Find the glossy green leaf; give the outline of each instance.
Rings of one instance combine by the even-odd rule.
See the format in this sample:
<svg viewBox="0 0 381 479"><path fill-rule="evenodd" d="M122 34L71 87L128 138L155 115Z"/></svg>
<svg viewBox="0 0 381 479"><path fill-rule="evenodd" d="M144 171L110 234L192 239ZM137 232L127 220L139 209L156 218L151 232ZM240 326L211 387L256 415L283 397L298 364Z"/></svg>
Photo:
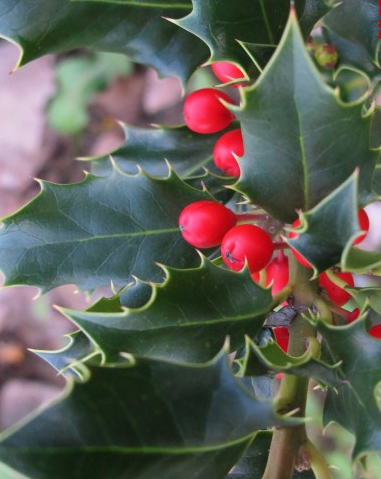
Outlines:
<svg viewBox="0 0 381 479"><path fill-rule="evenodd" d="M77 331L66 336L68 339L68 344L61 349L56 351L33 350L33 352L43 359L55 369L66 376L70 374L81 379L83 372L80 366L76 367L86 359L97 354L92 343L84 333L80 331Z"/></svg>
<svg viewBox="0 0 381 479"><path fill-rule="evenodd" d="M0 437L0 460L34 479L111 479L118 477L154 479L178 479L185 470L188 476L203 479L223 479L239 458L258 429L282 423L274 414L270 402L258 402L232 374L226 355L219 355L213 362L198 366L183 365L142 359L132 363L107 368L89 367L89 377L85 383L70 383L63 396L53 404L25 423Z"/></svg>
<svg viewBox="0 0 381 479"><path fill-rule="evenodd" d="M369 272L374 269L379 268L381 264L381 251L369 251L363 250L357 247L351 247L353 248L346 249L343 254L341 264L343 269L350 272L360 274L365 274Z"/></svg>
<svg viewBox="0 0 381 479"><path fill-rule="evenodd" d="M378 35L379 5L377 0L345 0L325 16L324 21L324 25L338 36L356 45L363 50L361 53L361 57L369 59L374 63L379 66L379 47L380 43Z"/></svg>
<svg viewBox="0 0 381 479"><path fill-rule="evenodd" d="M6 277L6 284L27 284L39 287L45 291L62 284L73 283L84 289L91 289L102 286L109 286L112 281L116 287L125 286L131 279L131 274L146 280L162 280L162 271L155 262L177 267L191 267L199 264L199 257L195 249L183 240L178 227L178 217L182 209L189 203L210 197L206 192L195 190L187 186L171 171L167 179L155 179L142 172L134 176L124 174L115 169L109 177L95 177L89 174L83 182L71 185L57 185L43 182L40 195L18 212L4 220L4 225L0 232L0 266Z"/></svg>
<svg viewBox="0 0 381 479"><path fill-rule="evenodd" d="M346 181L314 207L312 210L302 213L300 233L295 239L288 240L289 244L299 252L312 264L315 266L318 272L324 271L339 262L344 249L349 246L360 233L357 211L357 185L358 175L356 172Z"/></svg>
<svg viewBox="0 0 381 479"><path fill-rule="evenodd" d="M381 287L369 286L371 287L356 288L350 289L351 294L355 299L360 308L363 309L369 306L371 308L377 312L381 316Z"/></svg>
<svg viewBox="0 0 381 479"><path fill-rule="evenodd" d="M289 0L268 0L264 2L260 0L242 0L235 2L228 0L217 1L209 0L193 0L193 9L190 14L176 23L201 38L208 46L211 52L211 61L229 60L237 62L247 67L248 60L237 40L247 43L270 45L278 44L288 19L290 4ZM304 32L307 36L313 26L329 9L323 0L301 0L296 3L295 7L302 23Z"/></svg>
<svg viewBox="0 0 381 479"><path fill-rule="evenodd" d="M127 54L135 62L153 66L162 76L178 76L184 83L197 67L208 59L208 49L198 38L167 21L163 17L179 18L191 10L191 4L187 1L169 0L165 2L127 2L123 4L115 4L100 2L71 2L67 0L30 0L21 2L17 0L0 0L0 35L20 45L22 50L20 64L24 64L48 53L62 52L79 48L89 47L94 50Z"/></svg>
<svg viewBox="0 0 381 479"><path fill-rule="evenodd" d="M356 435L356 445L353 453L355 457L369 450L381 450L381 341L372 337L366 332L364 320L360 319L344 327L334 327L322 322L318 323L318 328L326 343L333 362L340 362L338 369L341 384L330 393L325 409L324 418L326 423L330 421L336 421Z"/></svg>
<svg viewBox="0 0 381 479"><path fill-rule="evenodd" d="M308 378L312 378L326 385L334 386L339 382L338 376L337 365L328 364L318 358L319 346L316 339L312 338L306 351L301 357L293 357L284 352L273 340L266 345L259 348L253 341L248 341L248 348L243 367L243 374L247 376L252 376L268 374L270 372L280 372L292 374Z"/></svg>
<svg viewBox="0 0 381 479"><path fill-rule="evenodd" d="M120 313L104 313L63 310L64 314L82 329L103 352L108 360L117 360L121 351L142 356L192 362L202 362L210 359L219 351L228 336L233 350L244 345L244 335L255 336L262 326L265 316L270 309L272 301L270 292L259 287L251 278L248 272L237 273L215 266L204 258L201 267L193 269L183 270L164 268L166 279L162 284L152 284L152 295L147 304L137 309L127 309Z"/></svg>
<svg viewBox="0 0 381 479"><path fill-rule="evenodd" d="M379 148L381 145L381 106L375 106L374 114L373 115L371 132L370 143L373 148ZM381 187L375 189L378 191L381 191ZM379 170L379 168L377 168L376 173L376 177L377 175L377 170Z"/></svg>
<svg viewBox="0 0 381 479"><path fill-rule="evenodd" d="M241 122L245 148L245 155L240 159L241 175L236 187L255 204L259 205L280 220L291 223L297 218L296 210L307 211L315 206L348 178L359 167L359 204L366 204L375 198L372 188L372 179L379 152L369 148L371 114L362 116L362 103L343 104L336 93L323 82L307 52L294 14L291 14L289 22L278 48L255 85L243 90L243 107L235 112Z"/></svg>
<svg viewBox="0 0 381 479"><path fill-rule="evenodd" d="M166 176L168 171L167 160L179 176L186 178L193 176L202 172L204 167L208 167L212 161L213 148L217 140L222 135L221 131L215 134L203 135L195 133L184 126L169 128L160 127L154 128L141 128L122 124L126 140L122 146L110 153L113 159L120 169L126 173L135 174L138 170L138 165L150 174L157 176ZM101 157L89 158L91 162L91 171L97 175L108 174L112 167L106 155Z"/></svg>

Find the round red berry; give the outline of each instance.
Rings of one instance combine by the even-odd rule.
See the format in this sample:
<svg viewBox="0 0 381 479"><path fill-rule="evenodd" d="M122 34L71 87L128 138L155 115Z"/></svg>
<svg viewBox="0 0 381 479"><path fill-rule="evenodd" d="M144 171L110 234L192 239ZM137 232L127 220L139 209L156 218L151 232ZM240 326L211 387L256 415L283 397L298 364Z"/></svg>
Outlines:
<svg viewBox="0 0 381 479"><path fill-rule="evenodd" d="M312 268L312 265L296 250L291 246L290 247L290 248L298 262L308 268ZM292 228L293 228L297 229L300 225L300 219L296 219L292 224ZM298 233L294 232L289 232L289 237L290 239L298 237Z"/></svg>
<svg viewBox="0 0 381 479"><path fill-rule="evenodd" d="M202 200L190 204L183 209L179 217L179 226L184 239L192 245L198 248L208 248L218 246L221 242L224 236L236 223L236 218L234 213L229 209L223 205L215 201L209 200Z"/></svg>
<svg viewBox="0 0 381 479"><path fill-rule="evenodd" d="M348 324L353 322L358 318L360 314L360 309L358 308L356 308L350 312L349 313L346 321Z"/></svg>
<svg viewBox="0 0 381 479"><path fill-rule="evenodd" d="M229 230L224 237L221 244L221 249L222 259L229 268L235 271L239 271L245 266L245 260L247 261L250 272L253 273L262 269L267 265L271 258L274 250L272 239L266 231L255 225L249 224L242 224L234 227Z"/></svg>
<svg viewBox="0 0 381 479"><path fill-rule="evenodd" d="M214 147L213 154L214 162L217 167L225 172L228 176L239 177L240 173L240 168L235 156L239 157L243 155L244 149L242 133L240 129L235 129L223 134L217 141Z"/></svg>
<svg viewBox="0 0 381 479"><path fill-rule="evenodd" d="M278 344L284 352L287 352L289 343L289 329L285 327L281 326L283 327L274 327L273 330L274 335L276 340Z"/></svg>
<svg viewBox="0 0 381 479"><path fill-rule="evenodd" d="M324 272L319 275L318 279L320 285L326 292L331 301L340 306L344 305L352 297L350 293L332 281L331 280L326 272ZM353 288L354 284L353 274L347 272L338 272L340 273L334 274L349 286Z"/></svg>
<svg viewBox="0 0 381 479"><path fill-rule="evenodd" d="M266 287L272 283L272 287L271 289L272 295L275 295L281 291L288 284L289 278L289 264L287 256L286 257L282 251L282 254L275 256L266 267Z"/></svg>
<svg viewBox="0 0 381 479"><path fill-rule="evenodd" d="M363 234L358 237L352 244L357 245L363 241L367 235L370 225L369 218L365 210L364 209L360 209L359 211L358 209L358 219L360 228L363 232Z"/></svg>
<svg viewBox="0 0 381 479"><path fill-rule="evenodd" d="M230 62L216 62L212 64L212 70L217 79L224 83L227 83L239 79L244 78L245 76L242 70L234 64ZM233 84L231 85L235 87L244 85L242 83Z"/></svg>
<svg viewBox="0 0 381 479"><path fill-rule="evenodd" d="M377 339L381 339L381 324L376 324L378 325L374 325L369 329L368 333L372 336Z"/></svg>
<svg viewBox="0 0 381 479"><path fill-rule="evenodd" d="M198 133L205 134L214 133L222 130L228 126L235 118L234 114L220 101L222 100L228 103L233 103L233 100L225 93L216 89L210 88L204 88L192 92L185 100L183 109L184 113L185 122L189 129Z"/></svg>

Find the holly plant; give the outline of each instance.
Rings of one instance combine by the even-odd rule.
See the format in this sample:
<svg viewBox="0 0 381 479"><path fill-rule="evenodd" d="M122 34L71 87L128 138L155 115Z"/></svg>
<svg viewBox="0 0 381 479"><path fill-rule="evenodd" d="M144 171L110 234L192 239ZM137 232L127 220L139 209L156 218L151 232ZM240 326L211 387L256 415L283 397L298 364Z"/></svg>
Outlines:
<svg viewBox="0 0 381 479"><path fill-rule="evenodd" d="M59 285L74 284L82 291L109 291L83 311L58 308L75 326L62 350L34 352L66 379L66 388L56 400L0 435L0 461L31 479L327 479L342 478L310 435L305 404L319 389L324 427L335 421L353 435L352 469L369 478L369 457L381 452L381 252L365 243L372 225L368 207L381 199L380 159L381 127L377 93L381 76L377 1L373 0L235 0L0 0L0 35L20 46L19 67L41 56L79 48L97 52L113 52L155 69L159 75L177 77L187 93L188 82L197 69L208 69L215 79L215 85L184 94L184 124L141 128L125 124L126 141L108 156L87 159L85 180L63 185L41 181L41 192L20 210L3 219L0 235L0 265L6 285L33 285L43 294Z"/></svg>

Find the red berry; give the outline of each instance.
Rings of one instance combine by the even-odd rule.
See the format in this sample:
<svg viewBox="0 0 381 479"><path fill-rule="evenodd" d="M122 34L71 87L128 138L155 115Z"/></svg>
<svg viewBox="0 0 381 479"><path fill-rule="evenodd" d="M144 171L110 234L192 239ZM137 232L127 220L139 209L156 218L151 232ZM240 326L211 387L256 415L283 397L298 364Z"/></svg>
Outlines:
<svg viewBox="0 0 381 479"><path fill-rule="evenodd" d="M369 329L368 333L372 336L377 339L381 339L381 324L376 324L378 325L374 325Z"/></svg>
<svg viewBox="0 0 381 479"><path fill-rule="evenodd" d="M289 340L289 329L285 327L274 327L273 330L274 335L278 344L284 352L287 352L288 348Z"/></svg>
<svg viewBox="0 0 381 479"><path fill-rule="evenodd" d="M229 268L235 271L239 271L244 267L246 259L251 273L259 271L265 267L271 259L274 249L271 237L266 231L257 226L250 224L242 224L234 227L229 230L224 237L221 244L221 249L222 259Z"/></svg>
<svg viewBox="0 0 381 479"><path fill-rule="evenodd" d="M220 244L224 236L236 223L236 218L234 213L229 209L223 205L215 201L207 200L202 200L190 204L183 209L179 217L179 226L185 240L192 245L198 248L207 248L214 247Z"/></svg>
<svg viewBox="0 0 381 479"><path fill-rule="evenodd" d="M289 280L289 268L287 255L286 257L282 251L282 255L278 255L267 265L266 270L266 287L272 282L272 286L271 291L273 296L282 290L287 284Z"/></svg>
<svg viewBox="0 0 381 479"><path fill-rule="evenodd" d="M320 285L326 292L331 301L340 306L344 305L351 297L350 293L345 290L341 287L334 283L328 276L326 272L324 272L319 275L318 279ZM335 275L347 284L352 287L354 286L353 274L346 272L340 272Z"/></svg>
<svg viewBox="0 0 381 479"><path fill-rule="evenodd" d="M185 122L189 129L198 133L205 134L214 133L224 129L232 122L235 117L220 100L233 104L233 100L225 93L216 89L210 88L205 88L194 91L185 99L184 106L184 114Z"/></svg>
<svg viewBox="0 0 381 479"><path fill-rule="evenodd" d="M229 62L217 62L212 64L212 70L215 75L221 82L225 83L230 82L237 79L244 78L245 76L241 69L234 64ZM232 85L230 85L235 87L244 85L241 83L237 83Z"/></svg>
<svg viewBox="0 0 381 479"><path fill-rule="evenodd" d="M349 312L348 317L347 315L347 320L346 320L348 324L354 321L359 317L360 313L360 312L359 308L355 308L353 311Z"/></svg>
<svg viewBox="0 0 381 479"><path fill-rule="evenodd" d="M239 177L240 173L240 168L236 159L235 156L242 156L244 152L242 133L240 129L234 129L222 135L217 141L214 147L213 154L215 165L222 170L228 175L235 177Z"/></svg>
<svg viewBox="0 0 381 479"><path fill-rule="evenodd" d="M369 218L365 210L364 209L360 209L359 211L358 209L358 219L360 228L364 233L357 238L352 244L357 245L362 242L365 238L369 230L370 225Z"/></svg>
<svg viewBox="0 0 381 479"><path fill-rule="evenodd" d="M305 266L305 267L312 268L312 265L296 250L291 246L289 246L298 262ZM292 223L292 228L293 228L297 229L300 225L300 220L298 219ZM290 231L289 236L290 239L298 237L298 234L295 232L291 232Z"/></svg>

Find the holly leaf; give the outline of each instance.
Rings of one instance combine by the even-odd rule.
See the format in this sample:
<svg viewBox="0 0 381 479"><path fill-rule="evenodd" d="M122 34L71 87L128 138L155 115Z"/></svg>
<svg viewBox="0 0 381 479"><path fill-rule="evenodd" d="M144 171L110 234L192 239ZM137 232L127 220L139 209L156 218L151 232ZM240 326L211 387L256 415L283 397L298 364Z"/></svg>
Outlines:
<svg viewBox="0 0 381 479"><path fill-rule="evenodd" d="M356 274L364 274L368 273L372 270L376 270L381 264L381 259L379 251L370 251L362 250L356 247L354 247L344 250L341 262L342 267L345 271L349 271ZM377 275L377 270L373 272Z"/></svg>
<svg viewBox="0 0 381 479"><path fill-rule="evenodd" d="M308 54L296 20L295 12L291 11L290 18L279 46L257 82L253 86L243 89L243 106L234 110L241 123L246 154L240 160L241 176L235 187L252 202L259 205L278 219L291 224L296 218L296 210L310 210L345 181L355 169L359 168L359 204L366 204L374 200L376 196L372 190L372 179L379 152L369 148L371 113L362 116L362 102L344 104L337 93L325 84Z"/></svg>
<svg viewBox="0 0 381 479"><path fill-rule="evenodd" d="M70 381L63 395L50 406L15 429L0 437L0 460L21 472L40 479L66 479L76 477L98 479L117 477L139 477L149 479L177 479L185 469L188 476L201 479L224 478L242 454L258 429L283 423L273 411L271 402L260 402L242 386L241 382L232 375L227 356L222 354L208 364L194 366L140 359L131 363L106 367L88 366L87 380L81 384Z"/></svg>
<svg viewBox="0 0 381 479"><path fill-rule="evenodd" d="M116 287L125 286L134 275L146 280L162 280L162 270L154 263L158 262L177 267L191 267L199 264L199 257L195 249L183 240L178 227L178 217L182 209L188 204L201 199L212 199L207 192L193 189L186 185L171 171L166 179L158 179L141 172L133 176L126 175L116 169L107 177L96 177L88 174L83 182L70 185L57 185L41 181L41 193L22 209L3 220L4 225L0 232L0 267L5 275L7 285L21 284L34 285L46 291L59 285L73 283L84 289L90 290L97 287L110 286L111 281Z"/></svg>
<svg viewBox="0 0 381 479"><path fill-rule="evenodd" d="M319 359L319 352L320 346L315 338L310 338L306 352L301 357L294 357L289 355L282 350L275 341L270 341L265 345L260 347L252 341L248 340L247 345L247 353L244 359L242 373L246 376L261 376L276 372L280 372L288 374L292 374L308 378L312 378L326 385L332 386L338 384L339 380L337 370L337 365L333 364L329 364Z"/></svg>
<svg viewBox="0 0 381 479"><path fill-rule="evenodd" d="M358 172L355 172L351 177L325 198L311 210L301 214L301 224L303 225L298 236L294 239L288 240L288 243L300 253L310 264L314 265L318 272L324 271L340 261L343 251L350 246L353 242L361 233L358 221L357 206L357 190Z"/></svg>
<svg viewBox="0 0 381 479"><path fill-rule="evenodd" d="M66 376L71 375L78 378L83 378L83 371L80 365L91 356L99 355L99 351L95 350L93 345L87 336L81 331L77 331L70 334L66 335L69 341L62 349L55 351L33 350L32 351L47 362L51 366L60 373Z"/></svg>
<svg viewBox="0 0 381 479"><path fill-rule="evenodd" d="M378 35L379 7L377 0L345 0L327 14L324 18L323 22L326 28L332 32L337 36L359 47L362 51L361 55L369 60L379 67L379 53L380 43Z"/></svg>
<svg viewBox="0 0 381 479"><path fill-rule="evenodd" d="M57 53L80 48L89 47L93 50L123 53L136 62L152 66L163 76L178 76L184 83L199 65L205 62L208 57L208 48L197 38L162 17L178 18L190 11L192 4L188 1L168 0L164 2L126 2L122 4L99 2L71 2L67 0L30 0L23 2L16 0L0 0L0 35L18 44L22 50L18 65L24 64L49 53Z"/></svg>
<svg viewBox="0 0 381 479"><path fill-rule="evenodd" d="M134 175L140 167L155 177L166 176L168 171L167 160L179 176L186 178L202 173L204 168L209 166L212 160L213 147L221 133L205 135L196 134L185 126L167 128L169 127L143 128L122 124L126 140L122 146L110 153L114 161L123 172ZM108 174L112 167L107 156L91 157L91 171L97 175Z"/></svg>
<svg viewBox="0 0 381 479"><path fill-rule="evenodd" d="M371 287L355 288L349 289L350 293L355 299L361 310L362 310L369 306L371 308L375 311L381 316L381 288L379 287L369 286Z"/></svg>
<svg viewBox="0 0 381 479"><path fill-rule="evenodd" d="M318 329L324 339L333 362L341 362L338 366L338 372L341 384L330 393L324 410L324 422L335 421L355 434L356 442L353 453L354 457L369 450L380 450L381 440L381 341L369 335L365 327L365 320L360 318L354 322L342 327L332 326L322 322L317 323Z"/></svg>
<svg viewBox="0 0 381 479"><path fill-rule="evenodd" d="M203 362L215 356L229 335L232 351L244 345L244 335L255 336L262 326L265 316L271 308L272 298L270 291L262 289L252 280L248 271L238 273L215 266L204 257L199 268L183 270L164 267L166 280L160 284L152 284L152 294L150 300L144 305L136 309L126 308L120 313L85 312L63 309L63 313L84 331L105 355L108 361L116 361L121 352L148 357L191 362Z"/></svg>
<svg viewBox="0 0 381 479"><path fill-rule="evenodd" d="M381 145L381 107L376 105L374 108L374 112L372 122L371 135L370 139L370 143L373 148L379 148ZM380 173L380 167L381 165L378 165L378 166L375 173L376 178ZM377 190L377 191L381 191L381 187L380 186Z"/></svg>
<svg viewBox="0 0 381 479"><path fill-rule="evenodd" d="M210 61L228 60L237 62L247 67L248 59L237 40L241 42L266 45L277 45L281 37L288 18L290 6L289 0L268 0L264 3L260 0L242 0L235 2L224 0L216 2L212 0L192 0L193 6L192 12L185 17L174 22L203 40L209 48L211 53ZM316 22L330 9L323 0L302 0L296 3L297 14L301 17L303 32L307 37Z"/></svg>

